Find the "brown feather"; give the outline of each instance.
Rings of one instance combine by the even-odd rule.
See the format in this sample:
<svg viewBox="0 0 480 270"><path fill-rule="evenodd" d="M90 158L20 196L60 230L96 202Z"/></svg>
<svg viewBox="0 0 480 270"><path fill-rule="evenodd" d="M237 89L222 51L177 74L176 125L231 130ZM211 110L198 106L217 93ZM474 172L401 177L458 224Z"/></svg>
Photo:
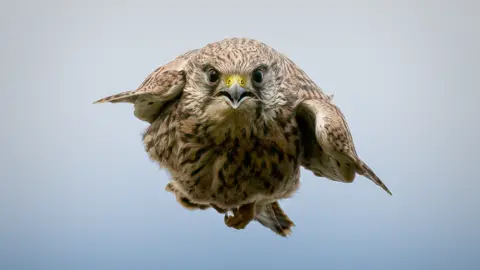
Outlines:
<svg viewBox="0 0 480 270"><path fill-rule="evenodd" d="M337 107L329 100L310 99L302 101L296 108L297 116L297 121L303 129L301 131L304 144L305 142L302 158L302 165L316 174L332 180L349 183L353 182L357 173L363 175L381 187L391 195L391 193L385 185L367 165L358 157L351 134L344 116L338 107Z"/></svg>

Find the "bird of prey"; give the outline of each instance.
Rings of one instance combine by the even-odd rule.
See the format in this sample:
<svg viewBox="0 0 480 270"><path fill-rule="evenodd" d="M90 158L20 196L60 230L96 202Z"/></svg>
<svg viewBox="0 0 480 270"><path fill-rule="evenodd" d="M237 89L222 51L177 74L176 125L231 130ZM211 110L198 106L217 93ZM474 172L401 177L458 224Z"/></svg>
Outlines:
<svg viewBox="0 0 480 270"><path fill-rule="evenodd" d="M144 147L150 158L168 171L172 179L166 186L166 190L172 192L180 204L189 209L206 209L211 207L224 215L224 222L229 228L244 229L253 219L281 236L289 235L294 224L284 212L278 202L293 195L299 187L300 167L312 171L316 176L347 183L353 182L357 174L365 176L391 195L387 187L357 154L345 117L332 100L333 96L326 94L288 57L262 42L247 38L227 38L187 52L153 71L137 89L109 96L94 102L133 103L135 117L150 124L143 135Z"/></svg>

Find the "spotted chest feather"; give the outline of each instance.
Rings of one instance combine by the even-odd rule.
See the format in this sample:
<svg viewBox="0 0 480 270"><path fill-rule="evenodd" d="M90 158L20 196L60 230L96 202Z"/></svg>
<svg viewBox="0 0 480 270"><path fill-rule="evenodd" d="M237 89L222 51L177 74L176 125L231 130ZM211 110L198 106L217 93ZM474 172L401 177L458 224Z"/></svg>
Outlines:
<svg viewBox="0 0 480 270"><path fill-rule="evenodd" d="M174 179L174 183L181 192L193 202L200 203L212 203L227 208L233 207L246 203L261 200L272 200L287 197L298 188L299 171L300 138L297 125L293 115L286 112L269 123L261 119L243 127L227 122L220 124L202 120L195 116L179 117L174 113L170 113L161 121L157 121L148 129L144 138L146 149L152 159L168 169Z"/></svg>

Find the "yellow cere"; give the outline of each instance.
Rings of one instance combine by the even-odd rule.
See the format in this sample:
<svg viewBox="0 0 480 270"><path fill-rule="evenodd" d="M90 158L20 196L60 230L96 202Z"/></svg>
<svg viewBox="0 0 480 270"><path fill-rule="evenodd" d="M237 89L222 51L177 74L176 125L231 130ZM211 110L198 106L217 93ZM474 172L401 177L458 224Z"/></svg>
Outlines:
<svg viewBox="0 0 480 270"><path fill-rule="evenodd" d="M241 87L245 87L246 83L246 78L245 76L235 75L230 75L225 77L225 82L228 87L231 87L233 84L238 83Z"/></svg>

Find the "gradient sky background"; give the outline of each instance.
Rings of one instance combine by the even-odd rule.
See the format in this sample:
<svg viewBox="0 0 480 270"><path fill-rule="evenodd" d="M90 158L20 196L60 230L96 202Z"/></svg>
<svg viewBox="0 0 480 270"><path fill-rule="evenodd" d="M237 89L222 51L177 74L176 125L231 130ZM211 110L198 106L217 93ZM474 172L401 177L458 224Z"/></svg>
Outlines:
<svg viewBox="0 0 480 270"><path fill-rule="evenodd" d="M294 1L273 6L274 2L180 1L46 1L2 1L0 5L0 77L3 101L0 107L0 269L260 269L480 269L480 211L478 163L480 108L479 1ZM191 212L182 208L164 188L169 176L149 160L142 147L141 136L146 124L133 117L131 104L92 105L92 101L117 92L136 88L151 71L184 52L224 38L242 36L258 39L286 54L301 67L329 94L335 94L335 101L347 117L359 154L381 177L393 193L393 198L362 176L350 185L317 178L310 172L302 170L302 186L295 198L280 202L296 224L292 236L284 240L254 222L243 232L226 228L222 217L213 211Z"/></svg>

